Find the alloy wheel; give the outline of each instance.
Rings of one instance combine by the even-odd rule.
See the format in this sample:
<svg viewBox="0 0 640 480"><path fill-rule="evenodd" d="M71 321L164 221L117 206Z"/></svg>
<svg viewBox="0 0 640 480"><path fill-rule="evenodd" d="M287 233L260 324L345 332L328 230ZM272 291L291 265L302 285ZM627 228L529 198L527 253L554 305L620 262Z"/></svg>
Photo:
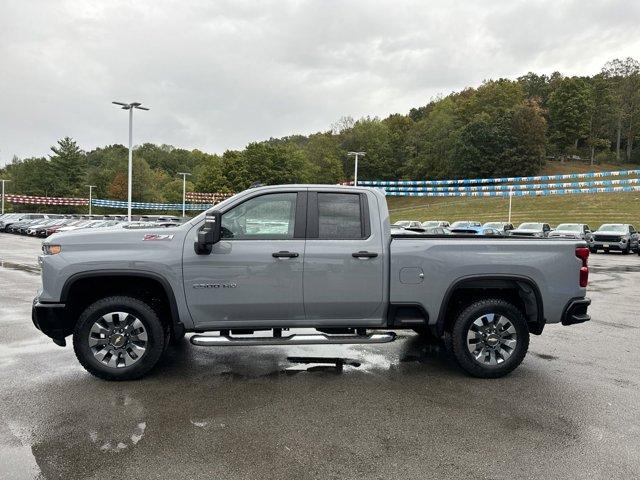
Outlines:
<svg viewBox="0 0 640 480"><path fill-rule="evenodd" d="M517 336L515 327L509 318L503 315L495 313L489 313L475 319L469 327L467 334L467 347L473 358L478 362L484 365L499 365L509 359L515 350L517 343Z"/></svg>
<svg viewBox="0 0 640 480"><path fill-rule="evenodd" d="M148 335L144 325L139 318L130 313L124 312L110 312L98 318L93 324L89 333L88 343L92 353L97 360L107 366L115 368L129 367L139 361L144 355L148 346Z"/></svg>

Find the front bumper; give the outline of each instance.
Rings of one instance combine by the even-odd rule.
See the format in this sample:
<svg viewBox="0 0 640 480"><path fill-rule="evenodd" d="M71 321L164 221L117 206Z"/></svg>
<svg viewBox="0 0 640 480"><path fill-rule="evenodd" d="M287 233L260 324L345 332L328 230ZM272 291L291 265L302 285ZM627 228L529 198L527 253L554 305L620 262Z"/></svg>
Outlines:
<svg viewBox="0 0 640 480"><path fill-rule="evenodd" d="M604 250L604 249L609 250L625 250L628 246L628 242L612 242L596 241L588 242L588 246L593 249Z"/></svg>
<svg viewBox="0 0 640 480"><path fill-rule="evenodd" d="M49 337L59 346L66 346L66 342L65 337L70 333L67 318L67 310L65 304L59 303L40 303L38 297L33 299L32 310L32 320L36 328Z"/></svg>
<svg viewBox="0 0 640 480"><path fill-rule="evenodd" d="M592 318L588 315L587 310L591 302L590 298L583 297L581 298L575 298L570 301L565 308L562 317L562 325L567 326L587 322Z"/></svg>

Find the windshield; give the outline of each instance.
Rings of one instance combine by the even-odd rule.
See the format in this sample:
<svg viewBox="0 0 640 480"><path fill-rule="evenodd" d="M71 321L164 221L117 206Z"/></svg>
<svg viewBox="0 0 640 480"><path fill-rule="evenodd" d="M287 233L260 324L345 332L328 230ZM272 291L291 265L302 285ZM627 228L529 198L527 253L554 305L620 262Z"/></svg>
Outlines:
<svg viewBox="0 0 640 480"><path fill-rule="evenodd" d="M581 230L581 225L579 224L561 224L557 226L556 230L568 231L575 232L580 232Z"/></svg>
<svg viewBox="0 0 640 480"><path fill-rule="evenodd" d="M611 231L615 232L624 233L626 232L626 227L622 224L604 224L600 226L599 231Z"/></svg>
<svg viewBox="0 0 640 480"><path fill-rule="evenodd" d="M481 226L479 222L467 221L456 221L458 222L454 222L451 226L452 229L464 228L475 227Z"/></svg>
<svg viewBox="0 0 640 480"><path fill-rule="evenodd" d="M522 223L519 227L519 229L538 230L542 230L542 224L540 223Z"/></svg>
<svg viewBox="0 0 640 480"><path fill-rule="evenodd" d="M498 222L487 222L489 223L485 223L483 227L486 228L502 229L502 223Z"/></svg>
<svg viewBox="0 0 640 480"><path fill-rule="evenodd" d="M400 227L407 227L411 224L410 223L409 221L398 221L393 224Z"/></svg>

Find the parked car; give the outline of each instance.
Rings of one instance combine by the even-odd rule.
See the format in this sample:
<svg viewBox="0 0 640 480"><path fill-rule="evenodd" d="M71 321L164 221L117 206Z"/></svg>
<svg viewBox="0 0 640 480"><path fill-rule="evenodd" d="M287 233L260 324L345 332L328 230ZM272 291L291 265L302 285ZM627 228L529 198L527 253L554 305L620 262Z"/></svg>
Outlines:
<svg viewBox="0 0 640 480"><path fill-rule="evenodd" d="M503 235L507 235L510 231L514 229L513 223L505 222L487 222L481 226L484 229L495 229L501 231Z"/></svg>
<svg viewBox="0 0 640 480"><path fill-rule="evenodd" d="M559 225L547 235L551 238L564 238L579 239L588 240L592 236L590 227L586 224L572 223L564 223Z"/></svg>
<svg viewBox="0 0 640 480"><path fill-rule="evenodd" d="M402 221L397 221L393 224L395 225L402 228L407 229L422 229L423 227L421 223L422 222L416 221L400 220Z"/></svg>
<svg viewBox="0 0 640 480"><path fill-rule="evenodd" d="M84 228L89 228L93 225L101 224L105 220L82 220L76 223L68 225L58 229L56 232L57 233L72 231Z"/></svg>
<svg viewBox="0 0 640 480"><path fill-rule="evenodd" d="M40 221L36 222L28 227L25 234L34 236L38 235L38 232L44 232L49 227L60 223L66 220L63 218L52 218L45 221Z"/></svg>
<svg viewBox="0 0 640 480"><path fill-rule="evenodd" d="M28 213L24 214L16 214L12 217L2 221L0 224L0 230L7 232L9 232L13 224L19 222L31 220L37 220L46 219L50 217L46 214L41 214Z"/></svg>
<svg viewBox="0 0 640 480"><path fill-rule="evenodd" d="M459 365L471 375L490 378L504 376L519 365L527 353L530 333L541 334L545 324L560 323L567 325L589 321L587 291L589 250L579 241L474 237L391 236L385 195L377 189L320 185L284 185L248 189L183 224L168 228L84 230L53 235L43 242L42 288L33 303L32 316L35 326L63 347L72 333L75 354L84 368L99 378L110 380L136 379L146 374L160 359L170 338L181 338L185 332L195 332L190 343L203 347L232 346L387 343L396 339L395 329L427 330L437 337L445 336ZM283 327L317 328L318 334L285 334ZM273 336L250 336L255 330L273 330ZM273 224L285 226L274 233Z"/></svg>
<svg viewBox="0 0 640 480"><path fill-rule="evenodd" d="M639 235L633 225L627 224L602 224L599 228L593 235L588 243L591 252L595 254L598 250L602 250L606 253L612 250L620 250L623 254L627 254L631 251L637 252L640 250L639 245Z"/></svg>
<svg viewBox="0 0 640 480"><path fill-rule="evenodd" d="M445 221L429 220L430 221L421 222L422 228L427 229L440 227L441 228L449 228L450 226L449 222Z"/></svg>
<svg viewBox="0 0 640 480"><path fill-rule="evenodd" d="M451 233L456 234L471 234L476 235L480 232L482 228L482 224L477 221L472 221L466 220L464 221L457 221L450 225L450 229Z"/></svg>
<svg viewBox="0 0 640 480"><path fill-rule="evenodd" d="M539 223L527 222L519 225L517 229L514 229L509 232L509 235L513 236L528 237L536 237L543 238L548 237L549 233L551 230L550 225L546 223Z"/></svg>

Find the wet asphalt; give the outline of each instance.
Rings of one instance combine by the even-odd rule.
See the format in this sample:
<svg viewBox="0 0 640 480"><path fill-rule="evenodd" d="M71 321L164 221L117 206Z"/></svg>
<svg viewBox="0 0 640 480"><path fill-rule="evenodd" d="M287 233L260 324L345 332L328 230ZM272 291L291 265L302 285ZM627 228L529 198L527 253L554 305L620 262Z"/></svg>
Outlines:
<svg viewBox="0 0 640 480"><path fill-rule="evenodd" d="M423 345L417 336L403 332L393 344L373 346L239 347L217 349L192 346L186 341L170 351L150 376L136 382L110 383L93 378L79 366L70 347L58 348L32 326L29 307L39 283L36 259L40 243L33 239L0 233L0 479L95 479L116 478L225 479L516 478L640 478L640 341L639 300L640 256L604 255L591 256L591 323L568 327L549 325L541 337L533 336L527 358L511 376L491 381L466 377L437 347Z"/></svg>

